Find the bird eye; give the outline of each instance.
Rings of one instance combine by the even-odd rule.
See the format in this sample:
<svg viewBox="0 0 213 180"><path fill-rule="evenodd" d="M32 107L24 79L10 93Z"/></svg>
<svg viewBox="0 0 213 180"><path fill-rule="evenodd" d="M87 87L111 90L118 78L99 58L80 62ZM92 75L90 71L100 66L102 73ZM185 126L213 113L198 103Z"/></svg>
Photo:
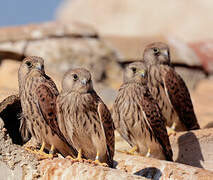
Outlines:
<svg viewBox="0 0 213 180"><path fill-rule="evenodd" d="M75 74L74 73L73 78L75 81L78 79L78 76Z"/></svg>
<svg viewBox="0 0 213 180"><path fill-rule="evenodd" d="M156 55L160 52L159 48L153 48L154 55L155 53Z"/></svg>
<svg viewBox="0 0 213 180"><path fill-rule="evenodd" d="M32 63L28 61L27 60L26 64L29 68L32 67Z"/></svg>
<svg viewBox="0 0 213 180"><path fill-rule="evenodd" d="M132 68L131 68L134 74L135 72L136 74L136 68L134 67Z"/></svg>

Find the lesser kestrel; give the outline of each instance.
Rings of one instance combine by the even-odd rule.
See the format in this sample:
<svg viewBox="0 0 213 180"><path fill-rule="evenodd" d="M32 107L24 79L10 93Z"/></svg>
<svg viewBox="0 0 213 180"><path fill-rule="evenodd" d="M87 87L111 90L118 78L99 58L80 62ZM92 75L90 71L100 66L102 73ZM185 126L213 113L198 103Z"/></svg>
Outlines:
<svg viewBox="0 0 213 180"><path fill-rule="evenodd" d="M136 62L128 65L124 73L124 82L119 89L118 94L113 106L113 115L112 115L115 127L123 138L140 154L145 156L172 161L172 152L166 128L165 119L162 115L157 103L153 98L147 86L148 79L145 65L140 62Z"/></svg>
<svg viewBox="0 0 213 180"><path fill-rule="evenodd" d="M77 152L72 146L68 144L62 133L60 131L58 126L58 122L56 116L56 98L58 95L58 91L54 83L51 78L46 75L44 69L44 60L39 57L32 56L24 59L20 66L18 74L19 86L19 91L20 97L24 120L22 126L28 129L28 130L32 136L38 143L43 144L39 152L42 154L44 148L51 149L52 152L55 149L63 155L65 156L69 155L75 157L77 156Z"/></svg>
<svg viewBox="0 0 213 180"><path fill-rule="evenodd" d="M170 62L170 53L169 48L166 44L158 42L159 43L154 43L150 44L145 48L143 58L143 62L148 66L149 72L149 80L148 85L151 92L153 96L157 101L160 108L163 114L167 121L167 125L173 129L177 131L184 130L194 130L200 128L194 111L189 91L186 85L180 75L176 73Z"/></svg>
<svg viewBox="0 0 213 180"><path fill-rule="evenodd" d="M62 82L62 91L57 99L57 109L59 122L59 126L62 132L70 144L71 143L79 152L79 154L82 154L86 159L95 160L102 163L107 163L111 167L113 166L114 146L114 127L110 112L99 96L98 96L93 88L90 72L82 68L78 68L69 70L65 75Z"/></svg>

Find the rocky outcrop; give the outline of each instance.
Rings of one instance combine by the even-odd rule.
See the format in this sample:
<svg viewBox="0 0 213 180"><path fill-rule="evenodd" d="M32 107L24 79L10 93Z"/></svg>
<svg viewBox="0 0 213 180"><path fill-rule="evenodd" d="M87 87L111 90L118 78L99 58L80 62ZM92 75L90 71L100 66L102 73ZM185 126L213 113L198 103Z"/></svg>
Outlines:
<svg viewBox="0 0 213 180"><path fill-rule="evenodd" d="M177 163L172 163L167 161L157 160L155 159L138 156L134 156L128 155L122 153L118 153L115 155L115 159L118 163L117 167L115 168L122 169L123 169L130 173L137 175L146 177L150 179L176 179L180 180L185 179L200 179L204 178L209 180L213 178L213 172L198 168Z"/></svg>
<svg viewBox="0 0 213 180"><path fill-rule="evenodd" d="M78 66L83 66L89 69L92 73L94 81L98 82L102 81L106 79L116 79L118 73L121 70L119 66L116 62L117 60L117 56L115 51L104 43L102 39L98 37L98 34L91 28L85 25L73 23L74 24L63 24L55 22L56 23L48 23L37 25L31 25L15 27L3 28L0 29L0 60L5 59L13 59L20 60L27 56L31 55L42 56L45 60L46 69L53 73L57 74L58 77L62 77L64 72L70 68Z"/></svg>
<svg viewBox="0 0 213 180"><path fill-rule="evenodd" d="M40 163L39 167L38 167L42 175L42 179L47 180L62 179L70 179L89 180L98 179L103 180L101 179L112 180L119 180L117 179L126 180L142 180L148 179L143 177L142 177L128 173L126 171L99 166L97 166L84 162L85 163L76 162L66 159L54 158L56 159L50 160L45 160Z"/></svg>
<svg viewBox="0 0 213 180"><path fill-rule="evenodd" d="M79 23L65 24L57 22L50 22L48 23L4 28L0 28L0 60L1 64L0 73L0 95L0 100L1 100L10 95L18 93L18 89L17 72L21 61L24 57L32 55L40 56L45 59L45 67L47 74L53 78L60 90L61 80L64 74L64 72L70 68L79 67L85 67L91 71L95 89L103 98L105 102L111 104L115 93L114 88L118 88L122 80L122 69L118 61L118 56L115 50L102 40L94 29L88 26Z"/></svg>

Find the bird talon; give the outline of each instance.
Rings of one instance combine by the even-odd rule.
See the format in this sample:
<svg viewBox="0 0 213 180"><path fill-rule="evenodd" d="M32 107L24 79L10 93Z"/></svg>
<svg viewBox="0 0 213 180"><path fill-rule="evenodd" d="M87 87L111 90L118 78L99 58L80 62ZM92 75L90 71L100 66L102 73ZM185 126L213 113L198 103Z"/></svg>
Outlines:
<svg viewBox="0 0 213 180"><path fill-rule="evenodd" d="M25 151L26 150L31 153L34 154L36 154L38 156L38 160L48 159L52 159L54 157L53 153L48 154L44 152L45 143L43 142L41 147L40 150L37 150L33 147L25 147ZM51 146L51 150L49 151L53 151L53 148L55 147Z"/></svg>
<svg viewBox="0 0 213 180"><path fill-rule="evenodd" d="M68 158L72 160L74 162L83 162L85 159L82 158L82 153L81 148L78 152L78 154L77 158L73 158L70 156L65 157Z"/></svg>
<svg viewBox="0 0 213 180"><path fill-rule="evenodd" d="M33 153L34 152L34 148L33 151L31 148L33 147L25 147L24 149L29 152Z"/></svg>
<svg viewBox="0 0 213 180"><path fill-rule="evenodd" d="M133 155L138 155L135 153L137 150L137 146L134 146L134 147L129 150L130 151L122 150L117 150L117 152L126 153L124 154Z"/></svg>
<svg viewBox="0 0 213 180"><path fill-rule="evenodd" d="M90 159L86 159L88 160L84 161L90 164L102 166L107 167L109 166L105 163L101 163L97 158L95 161Z"/></svg>
<svg viewBox="0 0 213 180"><path fill-rule="evenodd" d="M53 154L48 154L43 152L39 152L38 150L38 158L39 160L48 159L52 159L54 157Z"/></svg>
<svg viewBox="0 0 213 180"><path fill-rule="evenodd" d="M105 163L101 163L99 160L95 159L97 160L93 161L94 163L101 166L107 167L109 166Z"/></svg>

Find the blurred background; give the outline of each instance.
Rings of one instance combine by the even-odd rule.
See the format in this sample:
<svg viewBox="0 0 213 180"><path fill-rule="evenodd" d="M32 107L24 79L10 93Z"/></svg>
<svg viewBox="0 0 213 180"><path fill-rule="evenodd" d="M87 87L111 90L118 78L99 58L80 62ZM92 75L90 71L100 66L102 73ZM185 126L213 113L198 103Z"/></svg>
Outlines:
<svg viewBox="0 0 213 180"><path fill-rule="evenodd" d="M46 1L40 0L35 0L37 1L29 0L20 0L22 1L14 0L9 0L5 1L1 0L0 13L0 26L8 26L25 24L32 23L37 23L52 20L54 19L54 15L56 11L59 6L63 1L61 0L44 0Z"/></svg>
<svg viewBox="0 0 213 180"><path fill-rule="evenodd" d="M213 65L213 0L165 0L161 1L151 0L109 0L105 1L95 0L39 0L35 1L23 0L9 0L1 2L0 13L0 101L12 94L18 94L18 83L17 74L20 63L24 57L31 55L42 56L45 60L45 67L47 74L52 77L60 89L62 76L67 69L78 66L85 67L91 71L95 89L110 109L112 105L117 91L122 82L122 73L125 66L132 61L141 59L144 48L148 43L159 41L165 42L170 46L172 63L175 67L176 71L182 76L189 88L197 117L201 128L208 128L213 126L213 85L212 81ZM213 157L212 150L210 147L208 153L204 154L204 160L203 167L207 169L213 169L212 159L209 156ZM116 145L122 149L126 144L121 142L118 137ZM184 162L193 165L193 159L196 155L192 157L184 160ZM176 153L174 158L179 159ZM183 162L182 155L179 161Z"/></svg>

